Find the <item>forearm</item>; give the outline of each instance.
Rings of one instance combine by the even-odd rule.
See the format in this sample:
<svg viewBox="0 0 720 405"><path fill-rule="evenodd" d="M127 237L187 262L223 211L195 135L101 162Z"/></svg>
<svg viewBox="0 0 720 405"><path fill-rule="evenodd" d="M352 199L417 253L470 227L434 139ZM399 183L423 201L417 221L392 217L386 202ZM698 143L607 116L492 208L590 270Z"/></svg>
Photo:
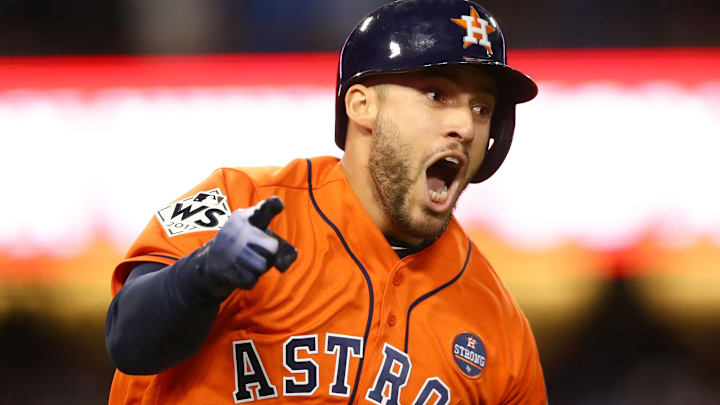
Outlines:
<svg viewBox="0 0 720 405"><path fill-rule="evenodd" d="M214 294L202 277L200 266L203 247L192 254L181 259L173 265L158 269L161 265L154 263L143 263L135 268L123 287L113 299L108 312L106 322L106 344L108 352L118 369L129 374L154 374L165 370L187 359L203 345L224 297Z"/></svg>
<svg viewBox="0 0 720 405"><path fill-rule="evenodd" d="M121 371L130 374L154 374L165 370L187 359L202 346L218 313L220 303L236 289L251 290L260 278L273 265L284 272L298 256L295 248L283 239L266 229L271 219L283 209L282 201L275 196L251 208L236 210L215 237L202 247L168 267L159 269L157 264L145 263L134 269L110 305L106 322L106 345L110 356Z"/></svg>

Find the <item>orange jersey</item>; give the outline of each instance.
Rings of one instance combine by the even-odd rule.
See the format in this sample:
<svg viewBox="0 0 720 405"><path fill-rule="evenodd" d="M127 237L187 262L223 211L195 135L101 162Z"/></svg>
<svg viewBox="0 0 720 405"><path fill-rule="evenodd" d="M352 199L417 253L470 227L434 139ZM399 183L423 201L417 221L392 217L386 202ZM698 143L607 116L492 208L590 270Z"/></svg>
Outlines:
<svg viewBox="0 0 720 405"><path fill-rule="evenodd" d="M305 403L434 404L546 404L545 388L536 345L526 318L488 263L454 219L440 238L424 250L400 259L364 209L345 178L336 158L322 157L309 160L296 160L281 168L220 169L178 201L159 210L114 273L112 283L113 294L121 288L133 262L157 262L169 264L195 250L212 238L232 210L249 207L276 194L286 206L268 227L297 248L298 258L284 274L273 269L262 276L252 290L236 290L223 302L205 344L188 360L158 375L132 376L116 371L110 395L110 404L230 404L256 401L271 404L301 400Z"/></svg>

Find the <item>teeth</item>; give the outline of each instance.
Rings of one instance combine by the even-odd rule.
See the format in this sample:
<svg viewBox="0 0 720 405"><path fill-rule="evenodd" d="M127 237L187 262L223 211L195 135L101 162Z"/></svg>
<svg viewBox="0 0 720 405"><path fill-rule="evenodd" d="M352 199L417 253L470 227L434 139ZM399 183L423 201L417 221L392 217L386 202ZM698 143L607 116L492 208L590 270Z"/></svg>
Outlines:
<svg viewBox="0 0 720 405"><path fill-rule="evenodd" d="M448 196L448 190L447 186L444 186L442 191L438 193L432 190L428 190L431 201L435 202L436 203L441 203L447 200Z"/></svg>
<svg viewBox="0 0 720 405"><path fill-rule="evenodd" d="M460 160L458 158L450 156L444 158L445 161L452 163L456 165L458 165L460 164Z"/></svg>

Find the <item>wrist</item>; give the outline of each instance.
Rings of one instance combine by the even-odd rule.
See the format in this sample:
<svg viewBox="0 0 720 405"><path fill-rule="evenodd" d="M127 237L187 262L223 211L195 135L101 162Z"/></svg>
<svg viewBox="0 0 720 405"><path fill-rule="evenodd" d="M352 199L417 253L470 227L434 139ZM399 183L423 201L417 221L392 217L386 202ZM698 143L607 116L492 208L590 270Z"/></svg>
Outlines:
<svg viewBox="0 0 720 405"><path fill-rule="evenodd" d="M208 264L209 251L214 240L209 242L189 255L179 260L177 264L179 268L184 286L200 301L213 304L218 304L227 298L235 288L227 284L220 279L209 269Z"/></svg>

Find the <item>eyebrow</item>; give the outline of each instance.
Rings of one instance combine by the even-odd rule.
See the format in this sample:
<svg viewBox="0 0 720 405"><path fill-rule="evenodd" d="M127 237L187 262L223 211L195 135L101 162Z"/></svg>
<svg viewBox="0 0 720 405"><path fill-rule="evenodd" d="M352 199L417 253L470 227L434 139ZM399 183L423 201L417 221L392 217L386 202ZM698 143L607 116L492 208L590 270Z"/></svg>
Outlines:
<svg viewBox="0 0 720 405"><path fill-rule="evenodd" d="M434 71L421 71L420 73L422 77L431 78L435 78L444 79L452 82L457 86L462 87L461 84L463 80L457 72L453 71L447 71L442 73ZM473 83L472 87L474 92L479 93L488 93L497 96L497 87L493 84L483 83L477 82L478 83Z"/></svg>

